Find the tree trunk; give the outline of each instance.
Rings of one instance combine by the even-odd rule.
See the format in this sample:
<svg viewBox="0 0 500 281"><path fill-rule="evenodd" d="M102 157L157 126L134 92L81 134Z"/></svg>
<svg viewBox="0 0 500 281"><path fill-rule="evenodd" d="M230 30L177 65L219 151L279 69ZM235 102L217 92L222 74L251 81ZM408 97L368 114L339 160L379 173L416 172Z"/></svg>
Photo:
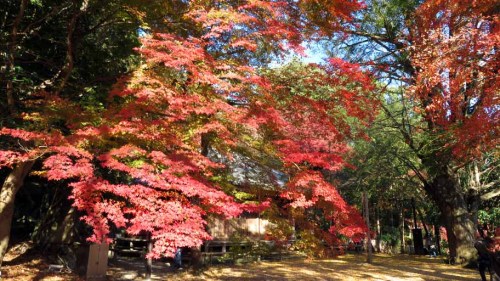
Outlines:
<svg viewBox="0 0 500 281"><path fill-rule="evenodd" d="M469 211L465 194L458 189L460 188L450 175L446 174L442 174L434 178L427 189L441 212L442 219L447 232L450 255L450 262L465 262L474 258L475 250L473 246L474 242L475 225L472 216Z"/></svg>
<svg viewBox="0 0 500 281"><path fill-rule="evenodd" d="M404 211L404 207L405 206L401 205L400 216L400 223L399 227L400 231L400 236L401 243L400 252L401 254L405 254L405 242L406 244L405 237L405 225L404 220L405 222Z"/></svg>
<svg viewBox="0 0 500 281"><path fill-rule="evenodd" d="M381 252L381 231L380 214L380 210L378 207L376 210L376 225L377 229L376 246L376 252L379 253Z"/></svg>
<svg viewBox="0 0 500 281"><path fill-rule="evenodd" d="M201 268L203 264L202 259L201 247L192 247L191 249L190 247L191 253L191 265L193 268L193 269L197 270Z"/></svg>
<svg viewBox="0 0 500 281"><path fill-rule="evenodd" d="M368 229L366 233L366 245L365 243L367 253L367 257L366 262L368 263L372 263L372 248L370 231L371 231L370 225L369 212L369 206L368 197L366 192L363 192L363 204L365 221L367 225Z"/></svg>
<svg viewBox="0 0 500 281"><path fill-rule="evenodd" d="M31 161L22 162L16 165L9 175L7 177L0 191L0 268L9 243L10 234L12 219L13 218L14 204L16 194L23 184L25 178L31 169L35 161L29 160Z"/></svg>
<svg viewBox="0 0 500 281"><path fill-rule="evenodd" d="M13 81L15 77L15 62L14 64L16 50L18 46L18 29L21 22L24 16L25 11L28 1L26 0L21 0L19 10L12 25L11 38L8 44L8 51L6 57L6 81L5 90L7 101L8 108L11 114L15 114L16 110L14 94L14 83Z"/></svg>
<svg viewBox="0 0 500 281"><path fill-rule="evenodd" d="M75 10L67 25L66 44L66 55L64 64L57 78L59 78L59 82L53 91L55 95L59 95L59 94L65 87L70 77L74 67L74 55L78 44L74 41L78 41L81 39L76 36L75 32L77 28L78 22L83 14L87 11L89 4L89 0L73 0Z"/></svg>
<svg viewBox="0 0 500 281"><path fill-rule="evenodd" d="M436 246L438 254L439 256L441 253L441 242L440 231L440 227L437 225L435 225L434 228L435 236Z"/></svg>
<svg viewBox="0 0 500 281"><path fill-rule="evenodd" d="M458 204L455 206L446 206L442 207L442 214L447 232L450 254L450 259L452 262L458 259L459 262L463 262L471 260L474 256L475 250L473 246L474 242L474 233L475 229L474 224L467 210L467 206L463 206L462 204Z"/></svg>
<svg viewBox="0 0 500 281"><path fill-rule="evenodd" d="M71 202L68 198L72 192L67 187L57 186L53 186L50 190L46 190L47 194L46 199L41 202L42 214L38 220L34 229L31 235L32 240L37 247L44 250L49 248L54 245L59 246L65 244L69 245L79 240L75 228L78 221L76 209L71 206Z"/></svg>

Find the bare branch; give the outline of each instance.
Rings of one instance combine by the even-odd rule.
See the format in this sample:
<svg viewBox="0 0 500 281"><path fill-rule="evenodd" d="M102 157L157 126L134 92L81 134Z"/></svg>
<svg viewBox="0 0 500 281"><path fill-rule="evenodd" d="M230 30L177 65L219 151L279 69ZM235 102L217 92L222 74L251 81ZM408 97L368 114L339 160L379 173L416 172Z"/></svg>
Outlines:
<svg viewBox="0 0 500 281"><path fill-rule="evenodd" d="M494 198L500 195L500 188L497 188L497 189L490 192L484 194L480 196L481 200L486 201ZM493 184L492 182L491 184ZM498 181L497 182L498 184Z"/></svg>

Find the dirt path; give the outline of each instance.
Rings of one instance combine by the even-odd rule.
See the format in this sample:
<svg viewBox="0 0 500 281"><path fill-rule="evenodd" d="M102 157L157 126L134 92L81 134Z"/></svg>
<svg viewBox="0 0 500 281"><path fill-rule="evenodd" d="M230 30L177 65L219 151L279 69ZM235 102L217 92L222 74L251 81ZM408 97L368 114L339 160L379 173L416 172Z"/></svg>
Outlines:
<svg viewBox="0 0 500 281"><path fill-rule="evenodd" d="M189 272L180 272L164 271L155 273L153 280L243 280L252 281L273 280L322 281L339 280L343 281L356 280L373 280L382 281L386 280L411 281L432 281L436 280L459 281L474 281L479 280L479 274L474 270L445 264L441 258L422 257L403 255L390 256L386 255L376 255L372 264L364 263L365 257L361 255L345 255L336 259L322 260L290 260L278 262L265 262L255 263L238 266L214 266L197 275ZM122 271L114 271L113 280L142 280L143 273L142 268L138 274ZM118 272L125 273L130 279L123 275Z"/></svg>
<svg viewBox="0 0 500 281"><path fill-rule="evenodd" d="M213 266L198 274L187 271L175 271L169 268L163 263L155 262L153 269L153 280L176 280L180 281L195 280L230 280L263 281L267 280L328 281L336 280L347 281L353 280L402 281L433 281L437 280L458 281L473 281L480 280L478 272L472 269L465 269L458 266L453 266L445 264L442 259L418 256L398 255L393 256L385 255L376 255L372 264L366 264L364 255L354 255L350 254L333 259L323 260L306 260L298 259L275 262L264 262L241 265L223 266ZM13 265L8 262L2 270L5 274L2 280L14 281L35 280L49 281L70 280L82 280L72 274L47 273L46 268L39 259L32 259ZM125 280L144 280L144 263L140 260L131 260L116 261L108 270L108 280L112 281Z"/></svg>

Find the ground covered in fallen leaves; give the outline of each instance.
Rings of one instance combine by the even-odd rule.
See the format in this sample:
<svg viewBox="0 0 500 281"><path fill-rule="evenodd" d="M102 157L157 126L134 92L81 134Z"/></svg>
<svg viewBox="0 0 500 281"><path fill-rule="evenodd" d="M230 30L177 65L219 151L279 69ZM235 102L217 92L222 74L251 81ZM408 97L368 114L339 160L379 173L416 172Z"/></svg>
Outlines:
<svg viewBox="0 0 500 281"><path fill-rule="evenodd" d="M457 265L453 266L444 263L443 259L420 256L398 255L375 255L372 264L365 263L365 255L357 255L349 254L333 259L312 260L298 259L270 262L259 262L240 265L221 265L209 267L196 273L190 270L173 270L164 263L158 262L154 263L152 280L246 280L250 281L273 280L298 280L302 281L339 280L345 281L354 280L401 280L416 281L439 280L470 281L480 280L477 270L463 268ZM9 254L5 260L2 269L2 280L36 280L51 281L68 280L73 281L84 280L69 272L49 272L46 257L35 253L19 255ZM124 259L113 262L108 270L108 280L144 280L144 262L139 259Z"/></svg>
<svg viewBox="0 0 500 281"><path fill-rule="evenodd" d="M2 264L1 275L0 281L6 280L19 281L31 280L36 281L42 280L47 281L81 281L85 280L65 269L55 272L49 271L49 265L52 263L50 259L41 253L34 251L29 243L22 243L13 247L7 252Z"/></svg>
<svg viewBox="0 0 500 281"><path fill-rule="evenodd" d="M445 264L441 258L434 259L427 257L422 257L403 255L390 256L386 255L375 255L372 265L365 263L365 257L361 255L345 255L335 259L319 260L293 260L281 262L270 262L226 268L212 268L206 271L202 276L207 280L298 280L302 281L309 280L339 280L343 281L356 280L406 280L410 281L429 280L475 281L479 279L478 271Z"/></svg>

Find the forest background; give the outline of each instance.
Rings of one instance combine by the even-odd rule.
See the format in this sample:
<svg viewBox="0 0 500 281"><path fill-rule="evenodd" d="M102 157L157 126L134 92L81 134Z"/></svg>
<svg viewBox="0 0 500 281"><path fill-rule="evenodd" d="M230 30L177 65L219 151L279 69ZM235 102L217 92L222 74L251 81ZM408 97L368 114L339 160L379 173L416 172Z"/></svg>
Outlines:
<svg viewBox="0 0 500 281"><path fill-rule="evenodd" d="M472 246L478 218L498 225L498 110L498 3L489 0L477 1L361 1L351 0L327 1L80 1L7 0L1 9L1 66L0 175L0 261L7 250L12 224L42 248L54 242L108 241L109 235L121 229L132 235L148 233L155 243L150 256L172 255L177 247L197 247L210 237L204 227L209 216L235 217L243 213L261 213L277 225L271 237L282 241L298 230L306 249L317 244L335 245L348 238L359 239L367 230L355 203L360 204L361 190L369 193L372 208L382 226L370 227L394 244L404 240L402 233L412 202L418 205L422 222L445 226L450 258L472 259L475 251ZM329 58L322 64L309 64L293 61L274 68L269 66L291 54L302 54L306 43L322 46ZM238 159L268 175L265 181L238 182L226 163Z"/></svg>

